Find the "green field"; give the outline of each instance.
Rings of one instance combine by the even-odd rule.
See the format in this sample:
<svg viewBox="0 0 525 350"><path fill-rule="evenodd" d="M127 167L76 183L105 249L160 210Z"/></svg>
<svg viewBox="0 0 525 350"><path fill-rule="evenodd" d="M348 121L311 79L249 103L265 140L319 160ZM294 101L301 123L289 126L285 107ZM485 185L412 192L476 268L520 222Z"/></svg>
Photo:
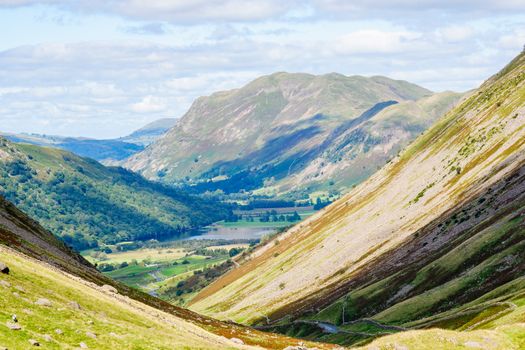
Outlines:
<svg viewBox="0 0 525 350"><path fill-rule="evenodd" d="M132 265L119 269L113 271L105 272L106 275L114 279L133 287L145 290L150 290L150 284L163 281L169 278L185 273L201 269L224 261L230 257L226 255L212 258L199 255L195 255L175 260L169 263L163 262L153 262L148 265L140 264ZM189 263L184 263L186 261Z"/></svg>

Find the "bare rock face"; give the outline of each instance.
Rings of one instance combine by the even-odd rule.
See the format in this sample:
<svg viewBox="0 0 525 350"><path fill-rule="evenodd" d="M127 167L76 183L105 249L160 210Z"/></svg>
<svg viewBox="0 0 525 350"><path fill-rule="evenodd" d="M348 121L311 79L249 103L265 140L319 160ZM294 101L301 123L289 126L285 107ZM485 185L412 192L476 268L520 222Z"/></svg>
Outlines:
<svg viewBox="0 0 525 350"><path fill-rule="evenodd" d="M2 280L0 280L0 286L1 286L5 288L11 287L11 285L8 281Z"/></svg>
<svg viewBox="0 0 525 350"><path fill-rule="evenodd" d="M88 347L85 343L81 342L79 345L80 348L83 349L88 349Z"/></svg>
<svg viewBox="0 0 525 350"><path fill-rule="evenodd" d="M9 274L10 271L8 266L2 262L0 262L0 272L4 274Z"/></svg>
<svg viewBox="0 0 525 350"><path fill-rule="evenodd" d="M77 310L81 310L81 306L76 302L74 301L70 301L68 304L71 308Z"/></svg>
<svg viewBox="0 0 525 350"><path fill-rule="evenodd" d="M7 322L6 325L10 330L15 330L13 331L21 330L22 328L19 324L10 322Z"/></svg>
<svg viewBox="0 0 525 350"><path fill-rule="evenodd" d="M236 338L232 338L229 340L235 343L235 344L244 345L244 342L240 339Z"/></svg>
<svg viewBox="0 0 525 350"><path fill-rule="evenodd" d="M40 344L37 340L31 339L30 338L29 342L32 346L36 346L39 347L40 345Z"/></svg>
<svg viewBox="0 0 525 350"><path fill-rule="evenodd" d="M114 287L110 285L104 285L100 288L105 292L110 292L108 293L118 294L118 290Z"/></svg>
<svg viewBox="0 0 525 350"><path fill-rule="evenodd" d="M45 298L40 298L34 303L37 305L48 307L50 307L52 306L52 302L49 300Z"/></svg>
<svg viewBox="0 0 525 350"><path fill-rule="evenodd" d="M92 338L92 339L96 339L97 337L97 335L95 333L91 332L86 332L86 336Z"/></svg>

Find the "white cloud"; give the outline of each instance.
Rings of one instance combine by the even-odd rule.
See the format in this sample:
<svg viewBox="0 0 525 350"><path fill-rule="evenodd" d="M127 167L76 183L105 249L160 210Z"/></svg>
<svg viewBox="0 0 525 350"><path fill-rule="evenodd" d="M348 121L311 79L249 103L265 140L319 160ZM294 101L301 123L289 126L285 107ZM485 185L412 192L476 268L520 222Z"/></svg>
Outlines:
<svg viewBox="0 0 525 350"><path fill-rule="evenodd" d="M502 35L497 42L499 47L503 49L514 49L525 48L525 29L521 28L508 34Z"/></svg>
<svg viewBox="0 0 525 350"><path fill-rule="evenodd" d="M119 1L93 0L79 0L75 1L63 0L0 0L0 7L7 7L28 6L37 4L54 5L66 10L85 13L102 13L113 14L128 18L149 21L162 21L182 23L189 23L193 21L250 21L266 19L275 16L284 15L294 5L296 1L262 0L253 1L237 0L124 0Z"/></svg>
<svg viewBox="0 0 525 350"><path fill-rule="evenodd" d="M446 27L440 28L436 30L436 34L437 38L446 42L451 42L453 43L463 41L472 37L475 32L473 28L467 25L459 25L451 25Z"/></svg>
<svg viewBox="0 0 525 350"><path fill-rule="evenodd" d="M0 52L0 126L4 130L105 137L121 136L154 119L181 116L196 97L227 89L237 88L260 75L280 71L307 72L317 74L338 72L349 75L383 75L409 80L434 90L464 90L472 88L499 69L525 45L525 16L519 16L520 2L504 1L500 2L478 1L476 6L446 0L417 2L376 0L287 2L275 0L248 1L234 0L185 1L87 0L65 1L0 0L0 24L13 13L39 16L41 10L51 17L65 13L74 19L66 28L46 21L48 33L34 40L35 45L22 45ZM26 31L31 38L33 28L10 22L8 30L16 33ZM38 4L51 5L12 10L13 6ZM78 39L74 36L92 27L94 33ZM72 36L62 37L53 31L71 30Z"/></svg>
<svg viewBox="0 0 525 350"><path fill-rule="evenodd" d="M166 22L185 25L201 25L205 23L257 22L280 19L294 21L315 21L328 18L345 20L352 19L385 19L398 23L413 21L421 23L440 21L448 21L454 18L470 19L474 17L489 17L502 14L513 15L525 10L525 2L521 0L418 0L310 0L306 1L292 0L136 0L0 0L0 7L11 8L45 5L80 15L91 14L107 14L129 19L154 23L122 28L126 31L141 35L148 34L164 34L164 28L158 22Z"/></svg>
<svg viewBox="0 0 525 350"><path fill-rule="evenodd" d="M135 103L131 105L131 110L138 113L149 113L160 112L165 110L167 106L166 102L161 98L157 96L148 95L143 98L140 102Z"/></svg>
<svg viewBox="0 0 525 350"><path fill-rule="evenodd" d="M343 54L380 53L402 52L408 49L415 50L420 43L416 41L422 37L421 33L406 31L390 31L368 30L360 30L343 35L335 41L334 45L336 52Z"/></svg>
<svg viewBox="0 0 525 350"><path fill-rule="evenodd" d="M148 35L163 35L168 33L168 30L165 24L156 22L158 23L148 23L140 25L133 25L122 27L122 31L129 34Z"/></svg>

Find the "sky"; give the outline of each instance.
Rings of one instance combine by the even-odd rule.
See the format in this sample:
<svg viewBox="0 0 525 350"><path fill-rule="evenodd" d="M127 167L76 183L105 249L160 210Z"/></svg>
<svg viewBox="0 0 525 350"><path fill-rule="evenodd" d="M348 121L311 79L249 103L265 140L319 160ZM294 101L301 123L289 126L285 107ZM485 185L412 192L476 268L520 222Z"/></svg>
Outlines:
<svg viewBox="0 0 525 350"><path fill-rule="evenodd" d="M183 116L195 98L221 90L237 88L262 75L280 71L320 74L336 72L348 75L382 75L419 84L434 91L464 91L474 88L501 68L522 50L525 44L525 0L316 0L305 1L262 0L0 0L0 132L23 132L99 138L113 138L123 136L151 121L161 118Z"/></svg>

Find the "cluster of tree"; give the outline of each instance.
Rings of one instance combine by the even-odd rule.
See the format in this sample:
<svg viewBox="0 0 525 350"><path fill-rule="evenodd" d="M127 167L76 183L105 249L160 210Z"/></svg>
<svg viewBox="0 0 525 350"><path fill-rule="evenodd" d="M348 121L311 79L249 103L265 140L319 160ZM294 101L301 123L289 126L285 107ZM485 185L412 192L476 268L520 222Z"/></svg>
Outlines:
<svg viewBox="0 0 525 350"><path fill-rule="evenodd" d="M185 234L197 228L225 218L231 213L230 209L219 203L184 194L177 190L148 181L138 175L121 168L107 168L95 161L73 155L66 152L45 149L37 146L6 144L1 149L12 154L12 158L5 162L0 162L0 192L5 197L38 221L45 227L62 238L69 245L79 250L96 247L101 244L114 244L118 242L127 241L169 238Z"/></svg>
<svg viewBox="0 0 525 350"><path fill-rule="evenodd" d="M329 200L324 200L324 201L319 197L318 196L315 203L313 206L314 210L319 210L331 204L331 201Z"/></svg>
<svg viewBox="0 0 525 350"><path fill-rule="evenodd" d="M285 214L279 214L274 210L270 211L267 211L263 214L260 217L260 221L263 222L296 222L301 220L301 216L295 210L293 214L283 215Z"/></svg>
<svg viewBox="0 0 525 350"><path fill-rule="evenodd" d="M239 209L244 210L262 209L267 208L285 208L292 207L296 206L294 201L282 200L259 199L258 199L256 199L251 201L246 205L239 206Z"/></svg>
<svg viewBox="0 0 525 350"><path fill-rule="evenodd" d="M139 263L134 259L129 263L125 261L120 263L98 263L95 265L99 271L104 272L108 272L116 270L125 268L129 266L135 266L139 265L144 266L147 264L147 261L142 261Z"/></svg>

